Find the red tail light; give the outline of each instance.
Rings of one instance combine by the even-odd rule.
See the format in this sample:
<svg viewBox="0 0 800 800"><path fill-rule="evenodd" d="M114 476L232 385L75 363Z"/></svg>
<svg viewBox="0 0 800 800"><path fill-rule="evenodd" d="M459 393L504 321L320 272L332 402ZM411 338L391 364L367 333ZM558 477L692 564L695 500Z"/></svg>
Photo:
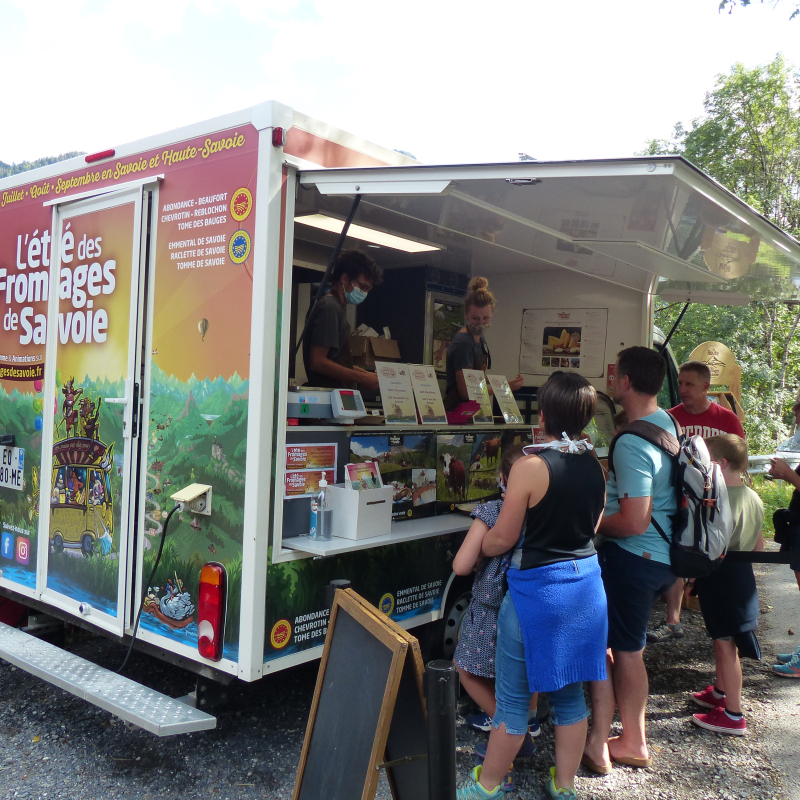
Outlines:
<svg viewBox="0 0 800 800"><path fill-rule="evenodd" d="M203 567L200 574L199 587L198 614L198 650L201 656L210 660L218 661L222 658L227 588L227 580L225 568L221 564L214 562L210 562Z"/></svg>
<svg viewBox="0 0 800 800"><path fill-rule="evenodd" d="M280 127L274 127L272 131L272 142L273 146L278 147L283 147L286 142L286 132L284 128Z"/></svg>

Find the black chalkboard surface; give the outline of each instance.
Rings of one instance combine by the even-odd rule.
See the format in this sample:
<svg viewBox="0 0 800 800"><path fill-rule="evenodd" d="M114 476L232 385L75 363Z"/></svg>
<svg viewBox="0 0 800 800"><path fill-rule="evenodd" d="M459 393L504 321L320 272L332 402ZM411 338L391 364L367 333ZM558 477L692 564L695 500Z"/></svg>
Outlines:
<svg viewBox="0 0 800 800"><path fill-rule="evenodd" d="M385 766L393 798L397 800L429 800L427 726L421 679L424 670L418 644L415 638L412 647L406 656L394 711L392 716L385 754L386 762L395 766Z"/></svg>
<svg viewBox="0 0 800 800"><path fill-rule="evenodd" d="M335 596L292 800L372 800L375 794L393 712L409 645L406 639L385 623L377 609L373 612L350 590L338 590Z"/></svg>

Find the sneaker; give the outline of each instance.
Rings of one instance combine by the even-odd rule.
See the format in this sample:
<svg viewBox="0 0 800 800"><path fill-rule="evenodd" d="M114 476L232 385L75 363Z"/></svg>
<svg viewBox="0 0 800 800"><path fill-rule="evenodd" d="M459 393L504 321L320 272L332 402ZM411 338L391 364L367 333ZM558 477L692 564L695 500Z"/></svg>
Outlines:
<svg viewBox="0 0 800 800"><path fill-rule="evenodd" d="M516 757L519 758L524 758L532 756L537 751L537 746L533 741L529 733L524 738ZM475 754L479 761L483 761L486 755L488 744L487 742L479 742L474 746Z"/></svg>
<svg viewBox="0 0 800 800"><path fill-rule="evenodd" d="M692 701L699 706L710 709L725 708L725 697L716 697L713 692L714 690L714 685L709 685L706 689L700 692L696 692L692 693Z"/></svg>
<svg viewBox="0 0 800 800"><path fill-rule="evenodd" d="M530 737L537 738L541 733L540 721L535 715L529 719L528 724L528 730Z"/></svg>
<svg viewBox="0 0 800 800"><path fill-rule="evenodd" d="M790 678L800 678L800 653L796 654L793 654L791 659L786 663L775 665L772 667L774 673L780 676Z"/></svg>
<svg viewBox="0 0 800 800"><path fill-rule="evenodd" d="M647 642L652 643L660 643L671 639L684 638L684 632L681 623L672 624L665 621L655 629L646 633Z"/></svg>
<svg viewBox="0 0 800 800"><path fill-rule="evenodd" d="M777 661L781 664L786 664L792 660L794 656L800 654L800 645L791 653L787 654L777 654L776 657Z"/></svg>
<svg viewBox="0 0 800 800"><path fill-rule="evenodd" d="M492 727L492 718L484 712L480 712L479 714L465 716L465 722L467 726L476 730L487 732L491 731Z"/></svg>
<svg viewBox="0 0 800 800"><path fill-rule="evenodd" d="M480 785L479 780L483 767L479 765L474 768L470 774L470 782L465 786L457 790L456 796L457 800L485 800L488 798L500 798L502 795L502 786L495 787L492 791L488 791Z"/></svg>
<svg viewBox="0 0 800 800"><path fill-rule="evenodd" d="M508 772L507 772L501 785L501 790L506 793L509 793L515 791L514 772L514 767L513 763L512 763Z"/></svg>
<svg viewBox="0 0 800 800"><path fill-rule="evenodd" d="M574 789L565 788L557 789L555 785L555 778L556 770L555 766L550 768L551 780L545 785L547 795L554 800L577 800L577 794Z"/></svg>
<svg viewBox="0 0 800 800"><path fill-rule="evenodd" d="M723 708L716 708L706 713L698 713L692 715L692 722L699 727L719 733L724 734L743 736L747 733L747 728L744 716L737 719L732 719Z"/></svg>

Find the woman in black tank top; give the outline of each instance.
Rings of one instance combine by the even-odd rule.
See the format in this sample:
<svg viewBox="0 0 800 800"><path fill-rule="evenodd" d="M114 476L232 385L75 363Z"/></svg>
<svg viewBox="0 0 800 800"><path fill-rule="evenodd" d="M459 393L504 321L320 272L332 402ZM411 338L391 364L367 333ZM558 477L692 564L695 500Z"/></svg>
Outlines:
<svg viewBox="0 0 800 800"><path fill-rule="evenodd" d="M524 737L527 724L527 705L533 691L549 691L556 732L556 764L547 790L552 797L561 789L574 790L574 779L585 745L588 715L581 682L606 679L607 604L592 539L601 518L606 497L603 471L589 444L579 437L596 410L596 392L586 379L574 373L555 373L539 391L540 424L544 426L547 444L533 448L534 454L515 462L497 524L485 536L481 550L486 557L506 552L525 531L522 546L507 573L509 589L499 614L495 688L497 707L483 769L472 776L489 793L501 782Z"/></svg>

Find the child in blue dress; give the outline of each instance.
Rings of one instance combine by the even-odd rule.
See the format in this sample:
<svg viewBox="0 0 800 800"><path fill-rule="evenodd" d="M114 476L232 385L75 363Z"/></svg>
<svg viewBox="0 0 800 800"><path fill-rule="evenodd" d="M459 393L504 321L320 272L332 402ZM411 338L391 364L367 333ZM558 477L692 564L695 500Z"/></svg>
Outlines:
<svg viewBox="0 0 800 800"><path fill-rule="evenodd" d="M467 725L488 732L495 712L495 696L494 687L498 613L507 589L505 576L515 551L490 558L480 558L483 537L496 523L503 503L501 499L477 506L471 514L474 520L454 560L453 569L457 575L466 575L475 570L471 601L463 620L458 644L453 659L460 676L461 683L483 713L466 717ZM500 488L503 493L513 464L525 455L520 444L505 450L500 465ZM524 741L519 756L531 755L536 748L529 738ZM531 736L537 736L540 732L538 718L531 714ZM486 751L480 744L475 747L479 756ZM531 705L532 709L536 708L537 698L534 694Z"/></svg>

